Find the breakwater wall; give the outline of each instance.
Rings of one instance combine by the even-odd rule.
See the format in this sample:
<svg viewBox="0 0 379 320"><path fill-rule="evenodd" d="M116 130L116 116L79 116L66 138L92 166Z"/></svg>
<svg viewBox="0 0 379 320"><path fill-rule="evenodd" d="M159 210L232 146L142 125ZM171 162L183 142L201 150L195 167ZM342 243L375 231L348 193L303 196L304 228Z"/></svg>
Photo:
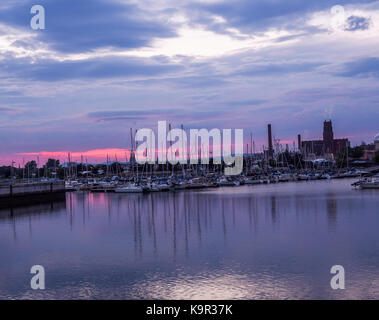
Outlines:
<svg viewBox="0 0 379 320"><path fill-rule="evenodd" d="M44 182L22 183L16 183L0 184L0 204L12 204L33 202L37 201L41 201L59 197L64 196L65 188L65 181L57 181L55 182Z"/></svg>

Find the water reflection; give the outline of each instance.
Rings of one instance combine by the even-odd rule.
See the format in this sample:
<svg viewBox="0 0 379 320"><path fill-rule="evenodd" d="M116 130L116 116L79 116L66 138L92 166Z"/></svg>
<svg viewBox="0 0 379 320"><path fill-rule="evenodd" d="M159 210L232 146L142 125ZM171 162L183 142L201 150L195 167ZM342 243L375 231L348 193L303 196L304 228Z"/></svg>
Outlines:
<svg viewBox="0 0 379 320"><path fill-rule="evenodd" d="M326 202L327 212L328 223L329 227L331 230L335 230L335 229L337 225L337 202L335 196L336 195L331 194L333 195L328 195L328 198Z"/></svg>
<svg viewBox="0 0 379 320"><path fill-rule="evenodd" d="M33 221L40 217L44 215L54 215L61 211L65 209L66 205L66 200L59 200L45 203L37 204L30 206L23 206L13 207L13 206L6 208L0 208L0 224L2 223L7 224L11 226L13 239L15 242L17 239L17 226L18 222L22 221L23 222L27 221L29 233L31 237L33 233Z"/></svg>
<svg viewBox="0 0 379 320"><path fill-rule="evenodd" d="M208 190L143 194L68 193L65 202L56 202L35 206L0 210L0 297L69 298L163 298L218 298L222 299L235 298L247 299L260 298L311 298L376 297L377 288L373 288L372 279L379 274L379 237L375 226L379 221L377 213L378 192L363 193L351 190L347 181L262 186L213 189ZM50 269L49 290L43 293L31 292L27 286L30 280L26 271L32 263L42 264ZM350 283L351 289L341 293L330 291L330 266L337 263L356 271ZM366 284L371 291L364 290Z"/></svg>

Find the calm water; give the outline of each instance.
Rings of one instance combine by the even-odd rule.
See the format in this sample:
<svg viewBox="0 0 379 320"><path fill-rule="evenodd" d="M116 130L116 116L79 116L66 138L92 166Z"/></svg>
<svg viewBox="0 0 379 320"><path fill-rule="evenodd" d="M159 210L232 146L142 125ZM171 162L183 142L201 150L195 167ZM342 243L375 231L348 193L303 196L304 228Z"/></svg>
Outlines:
<svg viewBox="0 0 379 320"><path fill-rule="evenodd" d="M73 193L65 195L67 201L13 209L0 209L0 298L55 299L312 299L379 299L379 191L366 191L352 190L349 180L339 180L215 189L144 195ZM46 291L34 291L30 289L30 268L34 265L43 265L46 271ZM335 292L330 287L330 268L336 264L344 266L346 273L346 290Z"/></svg>

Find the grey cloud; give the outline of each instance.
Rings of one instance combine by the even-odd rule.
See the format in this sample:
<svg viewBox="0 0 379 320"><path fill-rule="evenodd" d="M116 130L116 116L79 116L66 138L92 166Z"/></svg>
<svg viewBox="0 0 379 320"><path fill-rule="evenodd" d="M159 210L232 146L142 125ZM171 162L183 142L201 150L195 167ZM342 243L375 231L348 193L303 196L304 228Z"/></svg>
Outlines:
<svg viewBox="0 0 379 320"><path fill-rule="evenodd" d="M350 16L347 20L347 26L345 27L345 31L351 31L364 30L368 30L370 27L371 22L370 19L364 17L356 16Z"/></svg>
<svg viewBox="0 0 379 320"><path fill-rule="evenodd" d="M181 70L181 66L173 64L159 64L149 59L110 57L102 58L98 58L76 61L66 61L60 62L53 60L43 59L33 62L27 58L9 58L0 61L0 69L5 73L7 78L20 78L41 81L56 81L78 79L92 79L113 78L141 76L155 76Z"/></svg>
<svg viewBox="0 0 379 320"><path fill-rule="evenodd" d="M375 78L379 78L379 58L375 57L371 57L369 58L365 58L350 62L344 64L340 66L341 70L333 73L334 75L344 77L350 77L367 78L371 77Z"/></svg>
<svg viewBox="0 0 379 320"><path fill-rule="evenodd" d="M247 76L251 77L256 76L267 76L275 74L284 74L295 73L310 72L325 64L323 63L319 63L305 62L303 63L278 63L258 64L254 64L245 66L239 70L235 72L235 75Z"/></svg>

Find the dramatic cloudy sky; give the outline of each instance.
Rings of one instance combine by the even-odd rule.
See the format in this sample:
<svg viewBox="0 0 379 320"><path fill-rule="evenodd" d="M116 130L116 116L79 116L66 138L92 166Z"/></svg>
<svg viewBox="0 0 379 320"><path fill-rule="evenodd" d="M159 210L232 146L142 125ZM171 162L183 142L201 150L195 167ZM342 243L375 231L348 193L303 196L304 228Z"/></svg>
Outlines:
<svg viewBox="0 0 379 320"><path fill-rule="evenodd" d="M71 151L77 159L81 154L95 161L103 161L106 153L112 157L130 145L129 128L156 127L157 120L166 120L178 128L182 124L187 128L244 128L247 143L252 131L259 150L266 141L266 124L272 122L275 137L291 145L299 132L306 138L321 137L323 119L331 118L334 122L335 136L348 137L355 144L365 140L370 143L379 129L379 1L359 0L341 0L337 2L326 0L74 0L0 0L0 164L9 163L14 159L17 164L32 158L54 156L64 159L66 152ZM36 4L44 5L46 12L46 29L34 31L30 27L30 8ZM338 4L344 7L344 19L330 8Z"/></svg>

